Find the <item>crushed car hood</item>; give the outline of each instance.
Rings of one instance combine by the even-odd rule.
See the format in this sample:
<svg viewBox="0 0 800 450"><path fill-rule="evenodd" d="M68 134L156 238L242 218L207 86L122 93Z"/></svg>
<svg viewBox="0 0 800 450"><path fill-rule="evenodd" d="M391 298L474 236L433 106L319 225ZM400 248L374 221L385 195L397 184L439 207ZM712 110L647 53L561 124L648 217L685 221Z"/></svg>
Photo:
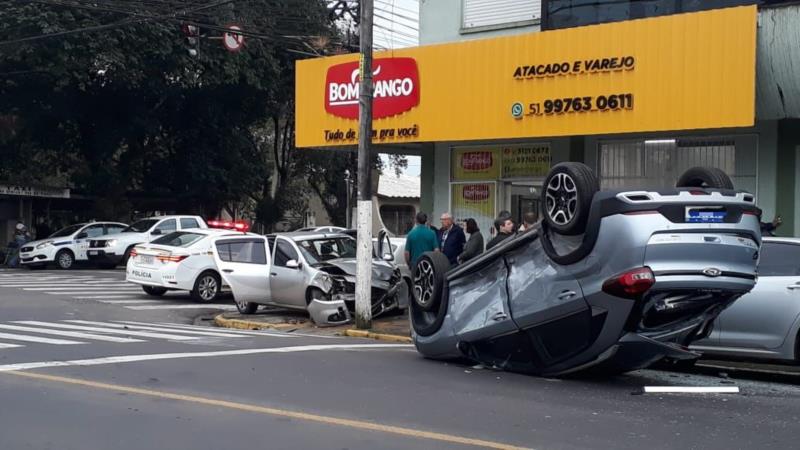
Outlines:
<svg viewBox="0 0 800 450"><path fill-rule="evenodd" d="M314 267L319 269L332 275L339 275L356 276L356 258L340 258L327 261L314 265ZM394 269L392 265L380 260L372 260L372 273L373 279L387 281L391 279Z"/></svg>

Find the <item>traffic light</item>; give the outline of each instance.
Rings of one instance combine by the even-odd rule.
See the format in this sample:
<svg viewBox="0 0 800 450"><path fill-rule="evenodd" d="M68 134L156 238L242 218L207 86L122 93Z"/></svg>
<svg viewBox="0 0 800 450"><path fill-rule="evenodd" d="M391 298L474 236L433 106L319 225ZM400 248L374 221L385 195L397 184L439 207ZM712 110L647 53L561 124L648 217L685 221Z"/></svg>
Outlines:
<svg viewBox="0 0 800 450"><path fill-rule="evenodd" d="M200 30L198 26L190 24L182 24L182 30L186 38L186 45L189 56L195 57L199 54L200 38Z"/></svg>

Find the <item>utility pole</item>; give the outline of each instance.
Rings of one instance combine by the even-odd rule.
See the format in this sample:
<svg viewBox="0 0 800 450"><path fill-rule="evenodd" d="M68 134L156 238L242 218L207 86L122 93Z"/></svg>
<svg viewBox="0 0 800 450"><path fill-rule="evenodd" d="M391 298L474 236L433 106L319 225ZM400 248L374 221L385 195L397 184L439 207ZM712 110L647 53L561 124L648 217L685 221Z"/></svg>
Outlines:
<svg viewBox="0 0 800 450"><path fill-rule="evenodd" d="M373 16L373 0L360 0L360 20L359 29L360 52L359 131L358 158L357 248L356 295L355 307L356 325L357 329L371 329L371 298L373 246L372 241L372 198L370 156L372 133L372 109L373 99L372 66Z"/></svg>

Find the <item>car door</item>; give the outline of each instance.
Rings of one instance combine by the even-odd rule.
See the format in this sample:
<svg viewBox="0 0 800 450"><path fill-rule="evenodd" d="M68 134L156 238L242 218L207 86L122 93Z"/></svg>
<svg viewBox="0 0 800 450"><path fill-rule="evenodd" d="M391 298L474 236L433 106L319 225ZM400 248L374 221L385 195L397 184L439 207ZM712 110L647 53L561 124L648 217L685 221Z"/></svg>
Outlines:
<svg viewBox="0 0 800 450"><path fill-rule="evenodd" d="M173 232L177 230L177 223L176 219L166 219L157 224L153 229L150 234L150 238L148 242L153 240L159 237Z"/></svg>
<svg viewBox="0 0 800 450"><path fill-rule="evenodd" d="M235 299L255 303L268 303L270 298L269 272L270 252L265 237L243 237L241 238L217 238L211 247L215 262L224 281L231 289Z"/></svg>
<svg viewBox="0 0 800 450"><path fill-rule="evenodd" d="M800 245L786 242L772 242L766 241L762 244L759 265L759 278L754 290L737 300L720 315L717 321L719 329L719 345L723 347L735 347L755 349L775 349L782 346L792 326L800 314Z"/></svg>
<svg viewBox="0 0 800 450"><path fill-rule="evenodd" d="M76 259L81 260L86 260L89 240L101 237L104 233L104 224L90 224L83 228L75 237L75 244L74 246Z"/></svg>
<svg viewBox="0 0 800 450"><path fill-rule="evenodd" d="M273 301L288 306L305 308L307 304L305 296L308 283L305 273L307 268L297 248L290 239L278 236L275 241L274 255L270 273L270 287ZM298 267L293 267L292 262L297 263Z"/></svg>

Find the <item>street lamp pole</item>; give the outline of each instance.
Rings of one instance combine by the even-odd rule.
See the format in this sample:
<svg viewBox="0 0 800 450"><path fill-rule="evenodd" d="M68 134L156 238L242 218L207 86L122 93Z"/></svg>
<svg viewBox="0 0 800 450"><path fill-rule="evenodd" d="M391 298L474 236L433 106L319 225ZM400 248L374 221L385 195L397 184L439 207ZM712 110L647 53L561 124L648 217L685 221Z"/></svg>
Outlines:
<svg viewBox="0 0 800 450"><path fill-rule="evenodd" d="M370 152L372 129L372 109L373 99L372 66L373 16L373 0L360 0L360 57L359 72L360 76L359 105L358 181L357 226L357 265L355 313L356 325L358 329L371 329L371 279L373 251L372 238L372 199L370 157Z"/></svg>

